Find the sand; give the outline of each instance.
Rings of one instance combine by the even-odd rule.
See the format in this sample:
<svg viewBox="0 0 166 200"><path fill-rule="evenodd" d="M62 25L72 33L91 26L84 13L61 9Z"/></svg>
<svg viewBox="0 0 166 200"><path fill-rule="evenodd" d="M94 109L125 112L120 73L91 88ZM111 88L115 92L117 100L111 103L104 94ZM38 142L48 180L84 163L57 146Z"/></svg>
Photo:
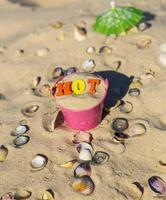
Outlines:
<svg viewBox="0 0 166 200"><path fill-rule="evenodd" d="M139 199L139 193L132 188L132 182L139 182L144 189L142 200L153 200L154 198L151 191L148 186L147 179L153 175L157 175L161 177L166 181L166 168L158 165L159 156L166 152L166 109L165 102L166 80L166 68L159 63L158 58L160 54L158 47L162 43L166 41L166 19L165 15L166 11L165 0L147 0L137 1L129 0L125 1L121 0L116 1L120 5L132 5L154 14L155 18L149 21L152 25L149 29L143 32L134 33L117 39L103 36L92 32L91 26L95 16L108 8L109 0L97 0L93 1L85 0L51 1L31 1L40 5L31 7L13 3L5 0L1 0L0 3L0 82L0 93L5 95L6 99L0 101L0 143L6 146L9 151L6 161L0 164L1 177L0 178L0 196L6 192L14 192L16 188L23 187L32 191L32 200L37 199L41 192L49 188L55 191L55 199L66 200L81 200L85 199L92 200L110 199L114 200ZM139 97L130 97L127 93L123 95L123 100L132 102L133 106L133 110L130 114L121 113L117 108L104 118L110 122L98 127L90 131L93 135L94 139L92 143L94 147L95 151L100 150L105 151L110 154L110 161L100 166L92 166L92 178L96 186L94 193L90 196L86 197L74 192L71 187L71 179L73 174L73 170L61 168L61 164L78 156L75 145L72 142L72 137L76 132L64 127L57 129L51 133L44 130L42 126L42 115L47 112L53 111L57 105L50 97L39 97L34 95L31 89L31 84L35 77L42 76L42 83L47 83L48 79L47 75L52 65L61 65L65 69L69 66L76 66L81 70L82 63L87 59L94 59L96 63L95 71L108 71L115 70L115 61L121 61L121 65L117 72L121 75L111 72L112 100L120 90L118 87L124 77L139 76L151 70L156 73L153 78L142 80L143 84L140 88L141 93ZM133 138L125 142L125 152L122 144L116 145L112 144L112 131L110 127L112 120L117 117L126 117L130 123L137 121L146 124L147 130L146 134L140 137ZM26 119L30 129L27 133L31 138L30 142L21 148L15 148L11 144L14 137L10 135L11 131L17 126L22 119ZM29 163L37 152L47 156L49 160L48 164L43 170L36 172L31 172ZM82 42L76 41L73 37L74 24L81 20L86 21L88 34L87 39ZM110 55L88 55L86 52L87 47L93 46L97 49L104 45L109 45L113 50ZM22 115L21 110L24 106L36 104L40 106L39 112L32 118L28 118ZM151 39L151 44L148 48L139 49L137 43L144 39ZM49 49L48 55L41 57L36 56L36 51L44 47ZM60 29L54 29L50 24L58 21L64 22L64 26ZM63 34L64 40L60 41L56 38ZM122 78L115 81L116 77ZM24 50L23 54L19 50Z"/></svg>
<svg viewBox="0 0 166 200"><path fill-rule="evenodd" d="M59 82L62 83L63 83L71 81L83 80L85 85L85 89L83 94L76 94L72 91L74 91L74 89L72 85L71 86L72 93L68 95L59 96L55 95L56 101L59 106L63 106L63 107L75 110L89 109L88 108L96 106L104 97L105 88L104 81L103 79L98 78L92 74L87 73L83 73L81 74L73 74L69 75L63 79L64 80ZM88 80L92 79L98 80L100 81L98 86L97 84L95 87L95 93L90 93L89 91L91 87L91 84L88 84ZM58 88L57 91L58 93ZM78 106L75 106L76 105Z"/></svg>

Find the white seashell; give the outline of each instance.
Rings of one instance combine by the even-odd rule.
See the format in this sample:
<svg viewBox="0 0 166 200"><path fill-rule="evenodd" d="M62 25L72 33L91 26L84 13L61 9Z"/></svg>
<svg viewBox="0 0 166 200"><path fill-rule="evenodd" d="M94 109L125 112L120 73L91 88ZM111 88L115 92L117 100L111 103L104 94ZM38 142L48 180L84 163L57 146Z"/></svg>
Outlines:
<svg viewBox="0 0 166 200"><path fill-rule="evenodd" d="M166 53L164 53L159 56L159 60L162 65L166 66Z"/></svg>
<svg viewBox="0 0 166 200"><path fill-rule="evenodd" d="M162 52L166 53L166 42L162 43L159 47L159 50Z"/></svg>
<svg viewBox="0 0 166 200"><path fill-rule="evenodd" d="M85 27L79 25L75 25L74 32L74 36L75 40L79 41L80 42L84 41L86 39L87 35L87 31Z"/></svg>
<svg viewBox="0 0 166 200"><path fill-rule="evenodd" d="M91 54L97 53L96 52L95 47L89 47L86 49L86 53Z"/></svg>
<svg viewBox="0 0 166 200"><path fill-rule="evenodd" d="M26 144L30 141L30 137L26 135L22 135L17 137L13 140L13 144L17 147L19 147Z"/></svg>
<svg viewBox="0 0 166 200"><path fill-rule="evenodd" d="M140 136L146 133L147 129L145 125L141 123L134 123L133 125L132 123L128 130L128 133L127 133L130 137L139 136Z"/></svg>
<svg viewBox="0 0 166 200"><path fill-rule="evenodd" d="M46 56L49 52L49 48L43 47L45 48L42 48L38 50L37 49L36 55L40 57Z"/></svg>
<svg viewBox="0 0 166 200"><path fill-rule="evenodd" d="M22 134L26 133L29 129L30 128L26 125L21 125L17 127L16 126L15 131L14 129L11 133L11 135L16 136L22 135Z"/></svg>
<svg viewBox="0 0 166 200"><path fill-rule="evenodd" d="M79 160L84 161L88 161L92 160L92 154L89 149L82 149L79 154Z"/></svg>
<svg viewBox="0 0 166 200"><path fill-rule="evenodd" d="M48 160L46 156L41 154L37 154L33 160L32 159L31 164L32 168L40 170L41 169L45 167L48 161Z"/></svg>
<svg viewBox="0 0 166 200"><path fill-rule="evenodd" d="M147 29L149 26L147 23L143 22L139 24L138 25L138 29L139 31L143 31Z"/></svg>
<svg viewBox="0 0 166 200"><path fill-rule="evenodd" d="M87 149L92 153L93 153L93 149L92 145L88 144L90 143L84 142L82 142L78 144L77 147L77 151L79 152L83 149Z"/></svg>
<svg viewBox="0 0 166 200"><path fill-rule="evenodd" d="M85 60L82 65L84 71L86 72L90 72L94 69L96 65L94 60Z"/></svg>
<svg viewBox="0 0 166 200"><path fill-rule="evenodd" d="M35 116L38 110L39 110L39 106L37 105L32 105L27 107L26 107L22 109L21 110L22 114L26 116L27 117L31 117Z"/></svg>

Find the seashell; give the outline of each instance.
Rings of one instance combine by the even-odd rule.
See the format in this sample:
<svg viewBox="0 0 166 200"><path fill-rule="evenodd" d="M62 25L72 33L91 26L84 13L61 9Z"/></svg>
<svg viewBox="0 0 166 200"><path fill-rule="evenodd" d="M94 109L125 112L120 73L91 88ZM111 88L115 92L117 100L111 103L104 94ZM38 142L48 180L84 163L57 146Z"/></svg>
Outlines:
<svg viewBox="0 0 166 200"><path fill-rule="evenodd" d="M45 84L41 85L40 87L38 87L33 91L36 96L42 97L46 97L50 95L51 95L51 88L49 84Z"/></svg>
<svg viewBox="0 0 166 200"><path fill-rule="evenodd" d="M52 81L56 80L57 79L61 76L63 75L63 69L60 67L55 67L55 69L51 72L49 80Z"/></svg>
<svg viewBox="0 0 166 200"><path fill-rule="evenodd" d="M88 176L83 176L81 177L77 177L75 178L73 184L72 182L72 186L73 190L81 194L85 195L89 195L93 193L95 188L95 185L91 178Z"/></svg>
<svg viewBox="0 0 166 200"><path fill-rule="evenodd" d="M13 194L10 192L3 194L0 199L3 200L14 200Z"/></svg>
<svg viewBox="0 0 166 200"><path fill-rule="evenodd" d="M32 89L34 89L39 85L41 81L41 77L39 76L35 78L32 82Z"/></svg>
<svg viewBox="0 0 166 200"><path fill-rule="evenodd" d="M51 24L49 24L53 27L51 28L58 29L62 28L64 24L62 24L64 23L59 21Z"/></svg>
<svg viewBox="0 0 166 200"><path fill-rule="evenodd" d="M80 23L75 25L74 30L74 36L75 40L79 41L80 42L85 40L87 36L86 23L82 21Z"/></svg>
<svg viewBox="0 0 166 200"><path fill-rule="evenodd" d="M77 150L80 154L80 151L84 149L88 149L91 153L93 153L93 149L92 145L88 144L90 143L84 142L82 142L77 145Z"/></svg>
<svg viewBox="0 0 166 200"><path fill-rule="evenodd" d="M109 161L110 156L109 155L108 153L102 151L99 151L95 152L95 153L93 157L92 162L92 163L96 165L99 165Z"/></svg>
<svg viewBox="0 0 166 200"><path fill-rule="evenodd" d="M3 145L1 145L0 148L0 162L2 162L6 160L8 153L8 149Z"/></svg>
<svg viewBox="0 0 166 200"><path fill-rule="evenodd" d="M93 137L91 133L87 132L82 132L82 131L74 135L73 143L76 144L83 143L81 142L91 143L91 142L93 139Z"/></svg>
<svg viewBox="0 0 166 200"><path fill-rule="evenodd" d="M119 69L122 65L122 61L118 60L119 61L114 61L112 65L112 69L115 71L118 71Z"/></svg>
<svg viewBox="0 0 166 200"><path fill-rule="evenodd" d="M112 125L112 129L116 131L117 132L122 132L128 128L129 124L127 119L125 118L116 118L114 119L113 120Z"/></svg>
<svg viewBox="0 0 166 200"><path fill-rule="evenodd" d="M162 195L166 195L166 184L160 177L156 176L153 176L148 179L148 183L152 191L156 193L157 194Z"/></svg>
<svg viewBox="0 0 166 200"><path fill-rule="evenodd" d="M14 129L11 133L12 136L17 136L21 135L25 133L29 130L29 127L26 125L19 125L21 126L17 126L15 129L15 131Z"/></svg>
<svg viewBox="0 0 166 200"><path fill-rule="evenodd" d="M69 67L64 73L65 76L69 75L73 73L78 73L79 71L79 69L75 67Z"/></svg>
<svg viewBox="0 0 166 200"><path fill-rule="evenodd" d="M151 26L149 24L145 22L140 22L142 23L139 23L137 27L139 31L144 31Z"/></svg>
<svg viewBox="0 0 166 200"><path fill-rule="evenodd" d="M60 34L56 37L57 42L58 41L63 41L65 39L66 35L65 33L62 33Z"/></svg>
<svg viewBox="0 0 166 200"><path fill-rule="evenodd" d="M106 106L104 109L106 112L111 112L115 110L122 104L122 100L118 100L114 106L110 108Z"/></svg>
<svg viewBox="0 0 166 200"><path fill-rule="evenodd" d="M86 72L90 72L94 69L96 65L94 60L85 60L82 65L83 70Z"/></svg>
<svg viewBox="0 0 166 200"><path fill-rule="evenodd" d="M32 192L27 190L23 188L18 188L16 191L15 195L14 193L14 199L18 200L17 199L19 200L22 199L26 199L30 197L31 197L32 193Z"/></svg>
<svg viewBox="0 0 166 200"><path fill-rule="evenodd" d="M74 171L74 176L76 177L80 176L78 177L82 176L86 176L84 175L90 176L91 174L91 168L89 163L87 162L83 163L82 163L78 165Z"/></svg>
<svg viewBox="0 0 166 200"><path fill-rule="evenodd" d="M159 58L160 63L164 66L166 66L166 53L164 53L160 55Z"/></svg>
<svg viewBox="0 0 166 200"><path fill-rule="evenodd" d="M140 184L139 182L133 182L132 184L130 183L127 184L128 191L130 194L133 200L134 199L141 199L143 195L144 191L144 189Z"/></svg>
<svg viewBox="0 0 166 200"><path fill-rule="evenodd" d="M138 97L140 94L140 90L137 88L131 88L130 90L129 88L128 94L132 97Z"/></svg>
<svg viewBox="0 0 166 200"><path fill-rule="evenodd" d="M125 113L129 113L133 110L133 106L131 102L127 101L123 102L122 103L119 107L120 112Z"/></svg>
<svg viewBox="0 0 166 200"><path fill-rule="evenodd" d="M22 114L26 116L27 117L31 117L35 116L35 115L39 109L39 106L37 105L33 105L29 106L25 108L24 108L21 110Z"/></svg>
<svg viewBox="0 0 166 200"><path fill-rule="evenodd" d="M159 47L159 50L164 53L166 53L166 42L162 43Z"/></svg>
<svg viewBox="0 0 166 200"><path fill-rule="evenodd" d="M136 45L138 49L142 49L149 48L151 46L152 42L153 41L149 38L147 37L143 38L145 37L141 38L140 37L139 41L137 41Z"/></svg>
<svg viewBox="0 0 166 200"><path fill-rule="evenodd" d="M18 147L22 146L26 144L30 141L30 137L26 135L21 135L17 137L13 140L13 144L17 147Z"/></svg>
<svg viewBox="0 0 166 200"><path fill-rule="evenodd" d="M42 195L42 200L54 200L54 192L50 189L49 189L45 191L44 192Z"/></svg>
<svg viewBox="0 0 166 200"><path fill-rule="evenodd" d="M22 126L27 125L28 121L27 123L27 120L23 119L19 121L19 123L21 126L24 125Z"/></svg>
<svg viewBox="0 0 166 200"><path fill-rule="evenodd" d="M88 149L82 149L80 152L78 157L80 161L88 161L92 160L92 154L90 150Z"/></svg>
<svg viewBox="0 0 166 200"><path fill-rule="evenodd" d="M38 50L37 49L36 55L40 57L44 57L45 56L49 53L49 48L43 47L45 48L42 48Z"/></svg>
<svg viewBox="0 0 166 200"><path fill-rule="evenodd" d="M73 166L77 161L77 159L73 159L75 160L72 160L60 165L61 167L66 168L72 168Z"/></svg>
<svg viewBox="0 0 166 200"><path fill-rule="evenodd" d="M53 132L56 128L60 127L64 122L64 118L62 113L61 110L58 109L53 112L51 113L46 113L43 115L42 124L44 129L49 132Z"/></svg>
<svg viewBox="0 0 166 200"><path fill-rule="evenodd" d="M86 53L91 54L95 54L96 52L96 51L95 47L91 46L93 47L89 47L86 49Z"/></svg>
<svg viewBox="0 0 166 200"><path fill-rule="evenodd" d="M135 124L131 124L128 130L128 133L127 134L131 137L140 136L146 133L147 129L145 125L141 123L133 123Z"/></svg>
<svg viewBox="0 0 166 200"><path fill-rule="evenodd" d="M166 154L162 154L159 158L159 164L165 167L166 167Z"/></svg>
<svg viewBox="0 0 166 200"><path fill-rule="evenodd" d="M99 49L99 53L102 54L111 54L112 52L112 48L111 48L108 46L103 46Z"/></svg>
<svg viewBox="0 0 166 200"><path fill-rule="evenodd" d="M31 164L30 162L33 171L37 171L42 169L47 165L48 161L48 159L45 155L41 154L37 154L31 161Z"/></svg>
<svg viewBox="0 0 166 200"><path fill-rule="evenodd" d="M118 140L119 142L123 142L125 139L129 138L129 135L125 134L126 133L115 132L114 134L114 138Z"/></svg>

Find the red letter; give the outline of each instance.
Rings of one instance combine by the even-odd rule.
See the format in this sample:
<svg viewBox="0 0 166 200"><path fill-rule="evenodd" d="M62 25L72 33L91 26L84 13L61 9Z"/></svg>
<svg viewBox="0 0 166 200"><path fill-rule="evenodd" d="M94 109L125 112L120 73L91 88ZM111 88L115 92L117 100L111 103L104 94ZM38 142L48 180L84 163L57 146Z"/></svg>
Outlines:
<svg viewBox="0 0 166 200"><path fill-rule="evenodd" d="M99 85L100 84L100 80L98 79L90 79L89 78L88 83L92 84L90 86L89 92L92 94L93 94L97 91L95 89L96 85Z"/></svg>
<svg viewBox="0 0 166 200"><path fill-rule="evenodd" d="M56 96L70 95L72 93L71 88L71 83L73 82L68 82L62 83L64 82L58 82L56 87L58 87L56 89L57 93L56 91Z"/></svg>

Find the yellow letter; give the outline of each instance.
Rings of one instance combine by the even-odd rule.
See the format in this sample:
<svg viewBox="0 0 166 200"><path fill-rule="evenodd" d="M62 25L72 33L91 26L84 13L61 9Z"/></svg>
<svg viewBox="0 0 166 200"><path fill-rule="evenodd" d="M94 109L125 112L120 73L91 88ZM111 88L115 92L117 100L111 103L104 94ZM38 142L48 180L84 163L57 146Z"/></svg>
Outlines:
<svg viewBox="0 0 166 200"><path fill-rule="evenodd" d="M83 80L79 79L78 80L74 80L72 83L72 89L75 95L76 94L83 94L85 90L86 86L85 82Z"/></svg>

